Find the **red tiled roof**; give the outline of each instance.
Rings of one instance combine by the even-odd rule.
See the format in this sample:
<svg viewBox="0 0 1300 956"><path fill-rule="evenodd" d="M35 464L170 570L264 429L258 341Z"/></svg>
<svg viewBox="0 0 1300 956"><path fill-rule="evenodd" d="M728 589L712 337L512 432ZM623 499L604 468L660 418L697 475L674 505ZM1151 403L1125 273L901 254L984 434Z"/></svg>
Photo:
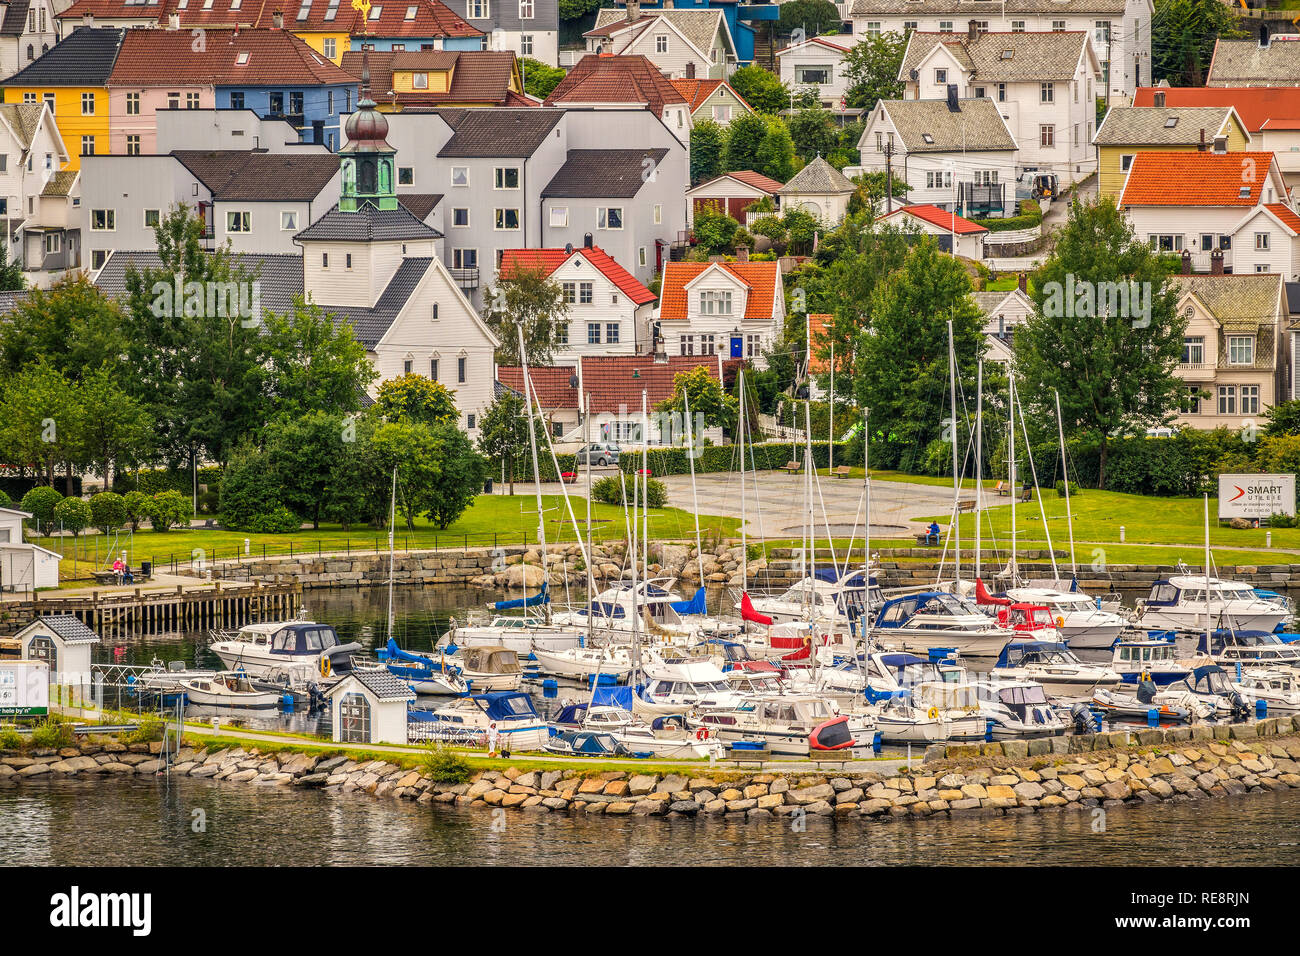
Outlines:
<svg viewBox="0 0 1300 956"><path fill-rule="evenodd" d="M529 367L529 383L536 401L543 410L574 409L579 407L577 388L570 384L577 371L576 366L557 366L553 367ZM522 367L501 367L497 369L497 380L521 394L525 393Z"/></svg>
<svg viewBox="0 0 1300 956"><path fill-rule="evenodd" d="M189 30L127 30L114 68L108 79L108 85L145 87L182 85L287 84L356 84L356 78L313 50L302 40L288 32L279 30L206 30L204 50L193 50L194 39ZM241 54L248 54L246 63L238 62Z"/></svg>
<svg viewBox="0 0 1300 956"><path fill-rule="evenodd" d="M1156 92L1164 92L1166 107L1233 107L1248 131L1253 134L1264 128L1266 122L1285 119L1294 120L1300 119L1300 87L1231 87L1209 88L1160 88L1146 87L1137 89L1133 106L1153 106Z"/></svg>
<svg viewBox="0 0 1300 956"><path fill-rule="evenodd" d="M1141 151L1135 155L1119 202L1120 206L1257 206L1274 160L1272 152L1232 152L1220 155L1211 152ZM1242 165L1251 161L1253 174L1245 177Z"/></svg>
<svg viewBox="0 0 1300 956"><path fill-rule="evenodd" d="M579 247L568 253L562 248L536 249L512 249L503 251L499 275L503 278L509 278L516 265L529 269L542 268L548 276L575 255L581 255L635 304L640 305L655 301L655 295L607 253L598 247Z"/></svg>
<svg viewBox="0 0 1300 956"><path fill-rule="evenodd" d="M1300 235L1300 215L1298 215L1289 207L1281 203L1266 204L1266 208L1272 213L1288 228L1295 234Z"/></svg>
<svg viewBox="0 0 1300 956"><path fill-rule="evenodd" d="M774 194L784 185L776 180L751 170L739 170L722 174L745 184L769 194Z"/></svg>
<svg viewBox="0 0 1300 956"><path fill-rule="evenodd" d="M150 19L165 18L175 7L177 0L163 0L155 4L142 4L135 0L77 0L67 10L55 14L56 19L80 20L88 14L98 19L121 18Z"/></svg>
<svg viewBox="0 0 1300 956"><path fill-rule="evenodd" d="M826 324L833 320L833 315L816 313L806 315L813 346L813 356L811 362L811 368L812 372L819 374L829 371L829 363L828 359L820 357L817 353L825 335Z"/></svg>
<svg viewBox="0 0 1300 956"><path fill-rule="evenodd" d="M715 265L733 274L749 287L744 319L771 320L774 310L774 298L779 267L776 262L704 262L666 262L664 268L659 316L661 320L683 320L687 318L688 308L686 286L704 271Z"/></svg>
<svg viewBox="0 0 1300 956"><path fill-rule="evenodd" d="M674 392L674 379L676 375L702 366L708 369L710 377L718 380L719 356L668 356L668 363L661 364L651 355L632 356L585 356L581 358L583 387L590 395L590 412L604 412L640 414L642 404L642 390L646 392L647 407L652 410L657 405L671 398Z"/></svg>
<svg viewBox="0 0 1300 956"><path fill-rule="evenodd" d="M546 106L591 103L644 105L657 115L661 115L666 104L685 103L686 99L660 70L644 56L586 55L578 62L555 88L545 102Z"/></svg>
<svg viewBox="0 0 1300 956"><path fill-rule="evenodd" d="M815 36L803 42L808 43L814 43L832 50L840 52L847 52L852 48L852 44L845 46L833 41L829 37ZM796 43L776 52L777 56L804 44Z"/></svg>
<svg viewBox="0 0 1300 956"><path fill-rule="evenodd" d="M901 213L905 213L941 228L964 235L990 232L987 228L931 204L920 204L901 207L886 216L878 217L881 219L888 218Z"/></svg>
<svg viewBox="0 0 1300 956"><path fill-rule="evenodd" d="M448 92L402 92L397 94L397 102L404 106L435 106L482 104L498 106L512 105L535 106L535 101L517 96L510 88L516 56L510 51L370 51L368 58L371 77L371 88L376 99L381 103L392 102L393 70L412 70L436 72L451 69L451 82ZM363 52L350 51L343 54L340 66L356 78L361 77Z"/></svg>
<svg viewBox="0 0 1300 956"><path fill-rule="evenodd" d="M753 112L752 108L726 81L717 79L678 78L669 80L674 88L685 97L693 114L720 87L726 87L747 110Z"/></svg>

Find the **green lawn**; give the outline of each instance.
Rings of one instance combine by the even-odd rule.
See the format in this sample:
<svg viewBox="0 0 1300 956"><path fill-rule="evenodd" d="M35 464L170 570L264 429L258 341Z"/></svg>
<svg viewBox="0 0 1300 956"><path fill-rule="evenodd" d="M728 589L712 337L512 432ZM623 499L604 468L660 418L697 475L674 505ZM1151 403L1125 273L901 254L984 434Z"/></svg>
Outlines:
<svg viewBox="0 0 1300 956"><path fill-rule="evenodd" d="M207 562L243 556L246 538L250 556L388 549L387 532L359 526L346 531L336 524L326 524L317 531L306 528L288 535L258 534L202 529L126 532L117 535L83 534L75 543L70 538L40 538L40 543L65 555L60 575L65 579L88 578L90 571L110 567L115 552L128 549L132 566L149 559L160 571L169 569L174 562L188 565L198 551ZM399 550L536 544L538 521L534 495L480 495L473 506L446 530L439 530L424 519L417 519L415 529L408 531L399 517L395 545ZM650 509L649 527L652 538L693 539L695 522L689 512L674 508ZM548 543L576 540L562 495L543 495ZM595 503L592 510L592 539L622 539L625 532L623 508ZM707 536L738 536L737 519L701 515L701 532ZM586 501L571 491L570 500L580 527L585 523Z"/></svg>
<svg viewBox="0 0 1300 956"><path fill-rule="evenodd" d="M990 281L985 284L984 291L1001 291L1008 292L1017 288L1018 282L1018 276L1015 274L1005 274L994 280ZM1027 284L1027 294L1032 295L1034 286L1031 279Z"/></svg>

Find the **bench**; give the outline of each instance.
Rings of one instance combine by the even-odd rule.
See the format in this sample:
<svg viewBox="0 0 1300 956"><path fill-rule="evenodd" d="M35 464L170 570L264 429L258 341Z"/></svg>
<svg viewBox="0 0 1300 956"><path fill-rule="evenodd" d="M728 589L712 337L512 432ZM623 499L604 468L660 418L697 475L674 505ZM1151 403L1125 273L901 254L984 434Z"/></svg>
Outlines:
<svg viewBox="0 0 1300 956"><path fill-rule="evenodd" d="M783 466L777 469L791 474L796 474L801 470L802 466L800 462L794 461L789 461Z"/></svg>
<svg viewBox="0 0 1300 956"><path fill-rule="evenodd" d="M1005 481L998 481L993 489L998 496L1010 496L1010 490Z"/></svg>
<svg viewBox="0 0 1300 956"><path fill-rule="evenodd" d="M939 542L930 540L933 536L927 532L915 534L915 537L917 544L923 546L938 546Z"/></svg>
<svg viewBox="0 0 1300 956"><path fill-rule="evenodd" d="M1026 486L1023 490L1019 500L1023 503L1027 503L1031 501L1033 496L1033 490L1032 486Z"/></svg>
<svg viewBox="0 0 1300 956"><path fill-rule="evenodd" d="M965 501L959 501L957 507L958 513L973 512L975 504L974 500L967 500Z"/></svg>
<svg viewBox="0 0 1300 956"><path fill-rule="evenodd" d="M849 466L845 465L841 465L833 469L832 473L835 478L849 478L851 470Z"/></svg>

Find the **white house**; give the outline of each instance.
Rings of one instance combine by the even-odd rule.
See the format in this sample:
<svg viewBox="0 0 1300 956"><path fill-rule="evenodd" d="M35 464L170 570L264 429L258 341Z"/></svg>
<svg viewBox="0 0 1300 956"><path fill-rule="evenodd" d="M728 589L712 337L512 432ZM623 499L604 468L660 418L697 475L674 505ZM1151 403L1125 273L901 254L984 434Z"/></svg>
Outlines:
<svg viewBox="0 0 1300 956"><path fill-rule="evenodd" d="M325 692L331 703L332 740L341 743L378 743L407 744L407 713L409 703L416 699L416 695L405 682L381 669L354 669Z"/></svg>
<svg viewBox="0 0 1300 956"><path fill-rule="evenodd" d="M844 57L856 42L852 36L816 36L792 44L776 52L780 78L795 95L808 91L815 92L822 106L834 112L842 113L847 110L846 97L849 85L843 66Z"/></svg>
<svg viewBox="0 0 1300 956"><path fill-rule="evenodd" d="M888 32L954 33L967 30L972 20L978 33L1013 33L1059 31L1082 31L1090 34L1103 77L1097 95L1129 98L1139 86L1151 84L1151 36L1154 7L1152 0L1008 0L1004 3L991 0L852 0L849 13L854 35Z"/></svg>
<svg viewBox="0 0 1300 956"><path fill-rule="evenodd" d="M954 85L959 98L992 98L1020 149L1017 160L1020 170L1054 172L1063 186L1096 170L1096 159L1092 147L1096 113L1095 92L1100 69L1088 32L1072 31L1001 33L981 32L973 19L965 34L911 33L898 78L906 87L905 99L943 99Z"/></svg>
<svg viewBox="0 0 1300 956"><path fill-rule="evenodd" d="M510 278L518 269L539 270L562 288L569 311L567 321L559 331L560 347L554 358L557 363L566 363L581 355L639 354L650 351L650 322L656 296L613 258L597 246L558 249L512 249L504 251L498 278Z"/></svg>
<svg viewBox="0 0 1300 956"><path fill-rule="evenodd" d="M985 356L987 360L1008 364L1013 356L1013 338L1015 329L1026 321L1033 312L1033 305L1024 288L1025 278L1022 273L1019 286L1011 291L986 291L976 292L971 295L986 318L984 328L986 343Z"/></svg>
<svg viewBox="0 0 1300 956"><path fill-rule="evenodd" d="M0 506L0 592L58 588L59 563L62 557L57 553L25 541L23 534L23 521L34 517L29 513Z"/></svg>
<svg viewBox="0 0 1300 956"><path fill-rule="evenodd" d="M959 99L954 96L935 100L881 100L869 114L858 146L863 172L885 172L888 163L894 177L911 186L905 202L915 205L932 205L976 217L1015 215L1016 142L993 99ZM852 176L856 170L845 170Z"/></svg>
<svg viewBox="0 0 1300 956"><path fill-rule="evenodd" d="M693 224L695 216L701 208L709 208L716 212L724 212L744 225L765 213L748 214L746 210L754 204L770 198L775 211L765 215L778 215L782 212L780 191L782 184L778 181L751 170L740 170L722 174L687 190L689 224Z"/></svg>
<svg viewBox="0 0 1300 956"><path fill-rule="evenodd" d="M1157 250L1187 255L1190 268L1197 272L1240 274L1272 271L1290 280L1300 272L1297 244L1300 240L1300 219L1288 204L1288 192L1273 152L1143 151L1134 155L1118 202L1139 238L1144 238Z"/></svg>
<svg viewBox="0 0 1300 956"><path fill-rule="evenodd" d="M100 637L73 614L43 615L20 630L17 635L20 645L20 659L47 661L52 684L87 687L91 682L92 647L100 642Z"/></svg>
<svg viewBox="0 0 1300 956"><path fill-rule="evenodd" d="M81 266L80 187L77 172L63 169L69 157L49 103L0 103L0 219L7 228L10 241L7 251L10 261L22 263L28 283L44 289L68 270Z"/></svg>
<svg viewBox="0 0 1300 956"><path fill-rule="evenodd" d="M911 205L899 208L879 218L886 221L907 235L927 235L935 237L940 248L945 251L959 256L978 260L984 258L984 243L989 233L989 229L933 205Z"/></svg>
<svg viewBox="0 0 1300 956"><path fill-rule="evenodd" d="M798 209L809 213L825 226L833 228L847 216L849 201L856 189L854 183L818 155L777 192L781 198L781 206L784 211Z"/></svg>
<svg viewBox="0 0 1300 956"><path fill-rule="evenodd" d="M720 354L726 357L748 360L761 367L765 364L763 354L779 337L786 317L782 275L776 261L694 262L670 262L664 264L660 303L657 319L665 351L683 356Z"/></svg>
<svg viewBox="0 0 1300 956"><path fill-rule="evenodd" d="M643 55L669 78L695 78L726 79L738 66L736 46L721 8L707 9L641 8L639 0L628 0L625 9L605 8L598 12L594 28L583 35L590 54Z"/></svg>

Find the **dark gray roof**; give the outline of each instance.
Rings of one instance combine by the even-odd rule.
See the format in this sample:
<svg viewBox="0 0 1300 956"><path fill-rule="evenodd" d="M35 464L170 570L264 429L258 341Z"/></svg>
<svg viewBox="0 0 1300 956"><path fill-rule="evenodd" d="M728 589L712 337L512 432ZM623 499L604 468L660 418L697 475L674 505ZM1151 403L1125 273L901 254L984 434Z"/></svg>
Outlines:
<svg viewBox="0 0 1300 956"><path fill-rule="evenodd" d="M337 156L327 153L313 154L271 153L247 150L174 150L171 154L211 191L214 200L253 201L308 202L314 200L340 170Z"/></svg>
<svg viewBox="0 0 1300 956"><path fill-rule="evenodd" d="M410 298L414 290L433 262L433 257L409 257L404 259L373 308L339 307L322 304L322 308L334 315L337 320L346 320L352 325L355 338L371 350L375 347Z"/></svg>
<svg viewBox="0 0 1300 956"><path fill-rule="evenodd" d="M294 297L304 294L302 256L290 254L260 254L242 253L231 255L233 265L255 277L263 309L283 315L293 308ZM161 268L161 259L156 251L112 251L95 280L96 284L108 297L123 298L127 295L126 276L129 266L134 265L138 271Z"/></svg>
<svg viewBox="0 0 1300 956"><path fill-rule="evenodd" d="M294 237L296 241L370 242L379 241L434 239L441 238L441 234L400 204L396 210L379 210L366 203L356 212L342 212L337 204L319 219Z"/></svg>
<svg viewBox="0 0 1300 956"><path fill-rule="evenodd" d="M11 311L28 296L29 292L26 290L20 290L16 291L0 291L0 317Z"/></svg>
<svg viewBox="0 0 1300 956"><path fill-rule="evenodd" d="M36 620L46 626L68 644L86 644L97 643L101 640L97 634L72 614L58 614L54 615L42 615Z"/></svg>
<svg viewBox="0 0 1300 956"><path fill-rule="evenodd" d="M381 701L394 700L416 700L416 695L406 683L393 675L385 668L366 669L358 668L350 671L351 676L368 689Z"/></svg>
<svg viewBox="0 0 1300 956"><path fill-rule="evenodd" d="M436 207L443 198L443 194L414 193L398 194L398 199L402 206L421 220L425 220Z"/></svg>
<svg viewBox="0 0 1300 956"><path fill-rule="evenodd" d="M499 399L506 394L512 394L519 397L522 401L523 396L520 392L496 379L494 382L494 399Z"/></svg>
<svg viewBox="0 0 1300 956"><path fill-rule="evenodd" d="M438 157L497 157L522 158L531 156L559 121L564 110L543 108L508 108L495 107L486 109L439 110L440 115L454 130L453 135L438 153Z"/></svg>
<svg viewBox="0 0 1300 956"><path fill-rule="evenodd" d="M666 148L649 149L578 149L569 151L565 162L542 192L542 197L607 198L631 198L637 194L646 181L646 171L658 165L669 152Z"/></svg>
<svg viewBox="0 0 1300 956"><path fill-rule="evenodd" d="M125 31L119 28L93 28L84 26L78 28L25 68L4 81L0 86L82 86L103 87L115 64Z"/></svg>
<svg viewBox="0 0 1300 956"><path fill-rule="evenodd" d="M28 12L30 5L30 0L9 0L6 7L3 22L0 26L0 35L11 36L19 36L24 33Z"/></svg>

